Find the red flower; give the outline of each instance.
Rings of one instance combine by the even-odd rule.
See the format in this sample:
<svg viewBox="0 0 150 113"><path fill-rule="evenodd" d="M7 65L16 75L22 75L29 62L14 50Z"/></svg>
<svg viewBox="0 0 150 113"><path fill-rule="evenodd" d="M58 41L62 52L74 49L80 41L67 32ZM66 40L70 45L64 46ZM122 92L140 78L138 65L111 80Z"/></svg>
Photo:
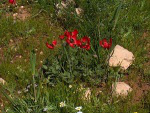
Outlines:
<svg viewBox="0 0 150 113"><path fill-rule="evenodd" d="M106 49L109 49L112 45L112 39L111 37L108 43L107 40L105 38L99 42L100 46Z"/></svg>
<svg viewBox="0 0 150 113"><path fill-rule="evenodd" d="M60 35L59 37L60 39L64 39L65 37L66 35L66 37L77 36L78 32L79 31L75 30L72 32L65 31L64 34L65 35Z"/></svg>
<svg viewBox="0 0 150 113"><path fill-rule="evenodd" d="M50 49L54 49L55 45L56 47L57 41L55 40L51 43L53 44L48 44L50 43L46 42L46 46Z"/></svg>
<svg viewBox="0 0 150 113"><path fill-rule="evenodd" d="M65 31L64 34L65 35L60 35L59 38L61 39L65 39L63 38L67 37L66 41L69 45L70 47L74 48L75 46L76 44L77 46L77 36L78 32L79 31L75 30L72 32Z"/></svg>
<svg viewBox="0 0 150 113"><path fill-rule="evenodd" d="M77 46L77 41L76 37L77 39L76 35L72 36L73 35L68 35L67 40L66 38L66 42L70 45L69 46L73 48L75 47L76 44Z"/></svg>
<svg viewBox="0 0 150 113"><path fill-rule="evenodd" d="M9 0L9 3L12 4L16 4L16 0Z"/></svg>
<svg viewBox="0 0 150 113"><path fill-rule="evenodd" d="M59 37L60 39L64 39L65 36L64 35L60 35Z"/></svg>
<svg viewBox="0 0 150 113"><path fill-rule="evenodd" d="M84 37L80 40L81 41L77 43L80 47L81 48L88 50L90 50L90 38L89 38L85 36L86 37Z"/></svg>

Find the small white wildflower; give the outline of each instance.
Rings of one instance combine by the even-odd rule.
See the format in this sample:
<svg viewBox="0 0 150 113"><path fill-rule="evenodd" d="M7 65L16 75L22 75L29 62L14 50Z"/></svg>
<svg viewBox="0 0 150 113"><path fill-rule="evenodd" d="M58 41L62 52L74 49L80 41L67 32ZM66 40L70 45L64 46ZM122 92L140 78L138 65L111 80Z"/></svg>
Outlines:
<svg viewBox="0 0 150 113"><path fill-rule="evenodd" d="M26 87L24 90L25 93L29 91Z"/></svg>
<svg viewBox="0 0 150 113"><path fill-rule="evenodd" d="M76 113L84 113L80 111L78 112Z"/></svg>
<svg viewBox="0 0 150 113"><path fill-rule="evenodd" d="M11 95L8 96L11 98L13 98L13 96Z"/></svg>
<svg viewBox="0 0 150 113"><path fill-rule="evenodd" d="M96 54L92 56L95 58L99 58L98 57Z"/></svg>
<svg viewBox="0 0 150 113"><path fill-rule="evenodd" d="M46 112L48 109L47 107L46 107L42 110Z"/></svg>
<svg viewBox="0 0 150 113"><path fill-rule="evenodd" d="M80 106L78 107L74 108L79 111L82 109L82 106Z"/></svg>
<svg viewBox="0 0 150 113"><path fill-rule="evenodd" d="M28 89L30 88L32 84L31 84L27 86L27 90Z"/></svg>
<svg viewBox="0 0 150 113"><path fill-rule="evenodd" d="M69 88L72 88L72 85L69 85Z"/></svg>
<svg viewBox="0 0 150 113"><path fill-rule="evenodd" d="M29 112L31 112L33 110L29 108L29 109L26 110Z"/></svg>
<svg viewBox="0 0 150 113"><path fill-rule="evenodd" d="M6 112L10 111L8 110L10 109L6 109Z"/></svg>
<svg viewBox="0 0 150 113"><path fill-rule="evenodd" d="M2 102L1 105L2 108L4 106Z"/></svg>
<svg viewBox="0 0 150 113"><path fill-rule="evenodd" d="M23 92L19 91L18 90L18 94L21 94Z"/></svg>
<svg viewBox="0 0 150 113"><path fill-rule="evenodd" d="M39 85L35 84L34 83L34 87L37 87Z"/></svg>
<svg viewBox="0 0 150 113"><path fill-rule="evenodd" d="M60 107L65 107L66 106L65 101L64 102L60 102Z"/></svg>

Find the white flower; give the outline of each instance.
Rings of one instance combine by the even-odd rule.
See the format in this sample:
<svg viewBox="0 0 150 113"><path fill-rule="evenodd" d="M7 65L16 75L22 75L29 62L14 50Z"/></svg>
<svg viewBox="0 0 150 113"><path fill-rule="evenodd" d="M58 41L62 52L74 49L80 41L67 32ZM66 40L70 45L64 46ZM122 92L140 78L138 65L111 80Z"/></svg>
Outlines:
<svg viewBox="0 0 150 113"><path fill-rule="evenodd" d="M30 113L32 110L33 109L28 109L26 110Z"/></svg>
<svg viewBox="0 0 150 113"><path fill-rule="evenodd" d="M72 88L72 85L69 85L69 88Z"/></svg>
<svg viewBox="0 0 150 113"><path fill-rule="evenodd" d="M23 92L19 91L18 90L18 94L21 94Z"/></svg>
<svg viewBox="0 0 150 113"><path fill-rule="evenodd" d="M28 89L30 88L32 84L31 84L27 86L27 90Z"/></svg>
<svg viewBox="0 0 150 113"><path fill-rule="evenodd" d="M26 87L24 90L25 93L29 91Z"/></svg>
<svg viewBox="0 0 150 113"><path fill-rule="evenodd" d="M80 106L78 107L74 108L79 111L82 109L82 106Z"/></svg>
<svg viewBox="0 0 150 113"><path fill-rule="evenodd" d="M78 112L76 113L84 113L80 111Z"/></svg>
<svg viewBox="0 0 150 113"><path fill-rule="evenodd" d="M65 107L66 106L65 101L64 102L60 102L60 107Z"/></svg>
<svg viewBox="0 0 150 113"><path fill-rule="evenodd" d="M35 84L34 83L34 87L37 87L39 85Z"/></svg>
<svg viewBox="0 0 150 113"><path fill-rule="evenodd" d="M46 106L43 110L43 111L47 111L48 109Z"/></svg>

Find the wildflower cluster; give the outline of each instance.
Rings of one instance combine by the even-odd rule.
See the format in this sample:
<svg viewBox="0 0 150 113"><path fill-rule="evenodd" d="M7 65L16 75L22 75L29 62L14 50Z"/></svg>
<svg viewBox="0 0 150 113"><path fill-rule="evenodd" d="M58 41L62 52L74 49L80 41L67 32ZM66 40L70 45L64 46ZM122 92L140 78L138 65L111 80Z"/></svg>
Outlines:
<svg viewBox="0 0 150 113"><path fill-rule="evenodd" d="M86 36L82 37L84 38L78 39L77 40L78 30L75 29L73 32L65 31L64 34L59 36L59 37L61 40L66 39L66 42L70 47L75 48L76 46L86 50L90 50L91 46L90 45L90 38ZM100 46L106 49L112 48L111 47L112 43L112 39L111 37L109 42L108 43L106 39L100 40L99 42ZM55 40L51 43L53 44L49 44L47 41L46 46L50 49L55 49L53 48L57 45L57 41Z"/></svg>
<svg viewBox="0 0 150 113"><path fill-rule="evenodd" d="M70 32L66 30L63 34L59 36L59 39L64 43L62 48L59 48L59 52L53 57L55 58L50 57L51 59L44 62L43 67L43 73L50 83L50 84L57 83L58 80L63 81L69 83L73 82L73 80L78 78L89 81L93 81L94 84L98 82L101 78L107 74L103 67L106 65L104 64L100 64L99 59L100 54L98 54L93 49L93 45L92 45L89 37L87 36L81 37L83 38L78 38L78 30L75 29L74 31ZM106 49L110 49L112 45L112 39L110 38L109 42L105 39L99 41L99 45L103 48ZM53 40L51 44L50 45L47 41L46 44L47 48L54 50L57 45L57 40ZM95 77L97 77L97 82L95 82Z"/></svg>

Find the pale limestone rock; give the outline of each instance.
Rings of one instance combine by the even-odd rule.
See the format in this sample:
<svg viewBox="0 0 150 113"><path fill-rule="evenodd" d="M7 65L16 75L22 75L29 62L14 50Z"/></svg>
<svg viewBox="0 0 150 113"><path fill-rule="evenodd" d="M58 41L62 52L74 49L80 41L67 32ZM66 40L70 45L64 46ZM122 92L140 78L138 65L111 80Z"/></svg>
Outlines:
<svg viewBox="0 0 150 113"><path fill-rule="evenodd" d="M121 66L122 69L126 70L132 63L134 59L134 57L133 53L124 48L119 45L116 45L114 49L111 54L111 56L109 60L109 66Z"/></svg>
<svg viewBox="0 0 150 113"><path fill-rule="evenodd" d="M82 15L80 14L84 11L80 8L75 8L75 10L77 14L78 15Z"/></svg>
<svg viewBox="0 0 150 113"><path fill-rule="evenodd" d="M86 89L84 95L85 93L84 98L86 100L90 100L91 96L91 92L90 88L88 88Z"/></svg>
<svg viewBox="0 0 150 113"><path fill-rule="evenodd" d="M82 85L84 84L80 84L80 88L78 90L81 92L83 92L82 99L85 100L90 100L91 98L91 89L90 88L86 88Z"/></svg>
<svg viewBox="0 0 150 113"><path fill-rule="evenodd" d="M0 82L1 84L5 84L6 82L4 79L0 78Z"/></svg>
<svg viewBox="0 0 150 113"><path fill-rule="evenodd" d="M112 87L113 95L116 96L127 96L130 91L131 93L132 89L128 84L127 84L123 82L117 82L113 84L112 83Z"/></svg>

